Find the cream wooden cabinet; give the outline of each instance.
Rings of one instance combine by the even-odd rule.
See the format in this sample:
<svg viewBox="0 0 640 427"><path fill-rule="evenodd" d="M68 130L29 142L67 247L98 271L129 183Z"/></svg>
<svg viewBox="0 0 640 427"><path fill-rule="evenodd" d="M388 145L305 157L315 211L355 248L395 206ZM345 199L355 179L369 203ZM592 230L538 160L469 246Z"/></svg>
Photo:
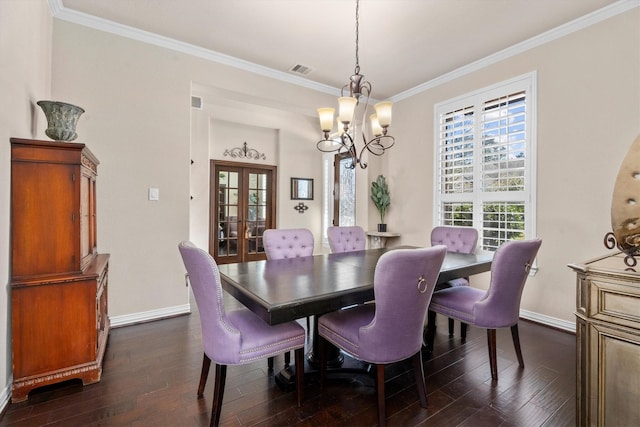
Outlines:
<svg viewBox="0 0 640 427"><path fill-rule="evenodd" d="M27 399L29 392L35 388L75 378L81 379L86 384L99 381L109 330L107 303L109 254L97 254L96 209L96 181L98 161L84 144L20 139L11 137L11 319L13 376L12 401L17 402Z"/></svg>
<svg viewBox="0 0 640 427"><path fill-rule="evenodd" d="M576 426L640 426L640 264L636 272L626 267L623 254L615 254L568 266L577 273L576 333L577 339L577 403Z"/></svg>

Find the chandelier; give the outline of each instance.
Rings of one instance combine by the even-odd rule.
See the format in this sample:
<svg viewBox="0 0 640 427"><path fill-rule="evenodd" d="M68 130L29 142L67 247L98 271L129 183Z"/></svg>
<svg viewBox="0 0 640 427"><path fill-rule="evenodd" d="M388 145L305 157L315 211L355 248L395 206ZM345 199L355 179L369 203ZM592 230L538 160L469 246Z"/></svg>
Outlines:
<svg viewBox="0 0 640 427"><path fill-rule="evenodd" d="M323 152L336 152L348 154L352 159L350 168L354 169L357 163L363 170L368 166L363 160L362 156L365 150L374 155L380 156L395 144L395 140L392 136L387 134L392 118L392 102L380 102L374 105L375 113L370 116L370 132L373 137L369 138L365 135L365 127L367 111L371 92L371 83L365 80L365 76L360 73L358 43L359 45L359 0L356 0L356 13L355 66L354 73L347 84L342 87L341 95L338 99L339 111L337 118L338 134L332 134L335 108L318 108L318 112L323 139L317 142L317 149ZM360 103L364 104L362 116L360 133L362 137L363 145L359 150L356 145L358 130L357 124L354 120L355 110ZM345 94L348 88L348 96Z"/></svg>

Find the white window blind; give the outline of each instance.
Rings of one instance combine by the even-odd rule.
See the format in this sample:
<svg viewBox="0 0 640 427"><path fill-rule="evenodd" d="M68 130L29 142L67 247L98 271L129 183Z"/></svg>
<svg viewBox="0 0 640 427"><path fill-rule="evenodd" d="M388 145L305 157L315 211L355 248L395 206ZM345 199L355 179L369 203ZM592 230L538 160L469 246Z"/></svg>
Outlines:
<svg viewBox="0 0 640 427"><path fill-rule="evenodd" d="M466 107L461 109L443 114L440 119L440 130L439 161L441 191L447 194L466 193L473 191L474 166L474 155L473 151L474 143L474 114L473 107Z"/></svg>
<svg viewBox="0 0 640 427"><path fill-rule="evenodd" d="M482 145L482 179L483 191L521 191L525 189L526 130L526 94L523 90L519 92L505 96L484 103L482 109L481 137Z"/></svg>
<svg viewBox="0 0 640 427"><path fill-rule="evenodd" d="M479 230L479 243L483 250L494 250L507 240L531 238L535 236L535 72L435 105L435 178L436 186L434 206L435 225L473 226Z"/></svg>

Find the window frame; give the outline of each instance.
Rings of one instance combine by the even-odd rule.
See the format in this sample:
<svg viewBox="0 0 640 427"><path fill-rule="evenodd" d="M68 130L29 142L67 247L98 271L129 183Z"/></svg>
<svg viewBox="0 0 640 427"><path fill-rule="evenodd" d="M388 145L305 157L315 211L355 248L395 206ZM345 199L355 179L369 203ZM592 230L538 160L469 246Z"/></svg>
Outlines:
<svg viewBox="0 0 640 427"><path fill-rule="evenodd" d="M441 102L434 105L434 137L433 141L434 157L434 167L433 226L444 225L441 203L473 203L473 227L479 231L478 248L494 251L497 247L487 247L485 244L483 208L484 203L498 203L511 202L524 204L524 239L536 238L536 224L537 196L536 185L537 153L537 73L535 71L476 90L466 94ZM497 98L524 91L526 108L525 129L524 191L484 191L482 187L483 164L481 160L482 148L482 114L486 103ZM471 192L463 192L444 195L441 177L441 116L455 111L467 109L471 105L473 109L473 188Z"/></svg>

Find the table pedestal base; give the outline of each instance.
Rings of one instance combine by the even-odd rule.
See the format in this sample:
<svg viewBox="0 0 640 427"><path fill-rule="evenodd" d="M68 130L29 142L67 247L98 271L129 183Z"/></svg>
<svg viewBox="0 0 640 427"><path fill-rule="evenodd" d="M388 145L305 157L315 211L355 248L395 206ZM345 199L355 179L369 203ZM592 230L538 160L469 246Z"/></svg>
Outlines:
<svg viewBox="0 0 640 427"><path fill-rule="evenodd" d="M295 391L295 365L293 366L285 367L280 371L276 374L274 378L276 383L282 390L287 391Z"/></svg>
<svg viewBox="0 0 640 427"><path fill-rule="evenodd" d="M333 366L327 365L327 378L334 378L353 379L357 376L357 380L366 386L375 386L375 378L372 374L370 364L359 361L340 353L341 363ZM295 391L296 365L290 365L277 373L274 378L277 385L284 391ZM309 354L307 357L307 364L305 364L305 383L314 381L319 382L319 366L312 367L309 362Z"/></svg>

